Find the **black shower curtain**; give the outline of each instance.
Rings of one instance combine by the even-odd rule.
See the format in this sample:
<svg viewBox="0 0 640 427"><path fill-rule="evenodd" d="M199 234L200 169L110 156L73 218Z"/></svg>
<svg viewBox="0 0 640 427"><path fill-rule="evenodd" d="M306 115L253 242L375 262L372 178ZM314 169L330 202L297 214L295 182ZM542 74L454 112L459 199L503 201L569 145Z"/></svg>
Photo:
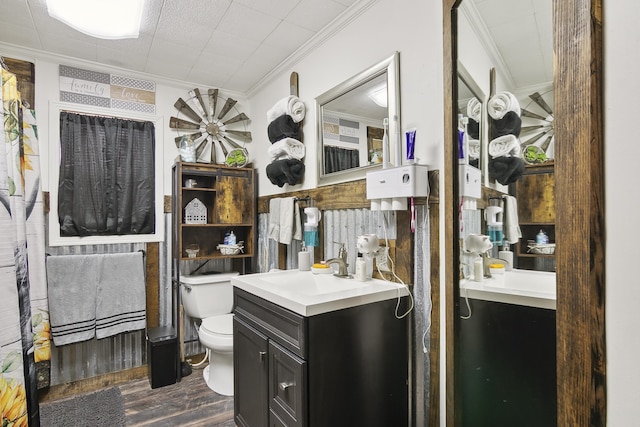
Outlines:
<svg viewBox="0 0 640 427"><path fill-rule="evenodd" d="M154 123L107 117L90 116L62 111L60 118L61 155L59 180L58 209L61 236L115 235L130 234L150 234L155 232L155 157L155 136Z"/></svg>

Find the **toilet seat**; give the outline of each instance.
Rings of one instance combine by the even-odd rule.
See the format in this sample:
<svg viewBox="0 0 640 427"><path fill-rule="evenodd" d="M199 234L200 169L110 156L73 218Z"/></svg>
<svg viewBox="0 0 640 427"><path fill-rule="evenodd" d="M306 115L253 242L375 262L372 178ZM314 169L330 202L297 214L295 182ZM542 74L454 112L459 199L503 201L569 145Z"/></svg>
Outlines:
<svg viewBox="0 0 640 427"><path fill-rule="evenodd" d="M203 319L198 332L199 337L202 344L213 351L224 352L231 352L233 349L233 314L225 314L223 315L213 316Z"/></svg>
<svg viewBox="0 0 640 427"><path fill-rule="evenodd" d="M217 335L232 335L233 331L233 314L230 313L221 315L213 316L203 319L200 327L209 333Z"/></svg>

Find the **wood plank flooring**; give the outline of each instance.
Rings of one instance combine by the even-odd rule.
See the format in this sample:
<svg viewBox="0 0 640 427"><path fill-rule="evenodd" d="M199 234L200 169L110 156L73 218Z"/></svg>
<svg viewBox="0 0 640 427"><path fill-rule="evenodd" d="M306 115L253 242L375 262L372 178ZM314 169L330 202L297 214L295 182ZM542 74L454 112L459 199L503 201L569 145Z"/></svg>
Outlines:
<svg viewBox="0 0 640 427"><path fill-rule="evenodd" d="M137 426L172 427L176 426L209 427L215 426L226 427L236 427L233 418L233 397L222 396L209 389L204 381L202 374L202 369L194 369L190 376L184 377L178 383L162 387L151 389L148 379L140 379L117 385L124 399L126 426Z"/></svg>

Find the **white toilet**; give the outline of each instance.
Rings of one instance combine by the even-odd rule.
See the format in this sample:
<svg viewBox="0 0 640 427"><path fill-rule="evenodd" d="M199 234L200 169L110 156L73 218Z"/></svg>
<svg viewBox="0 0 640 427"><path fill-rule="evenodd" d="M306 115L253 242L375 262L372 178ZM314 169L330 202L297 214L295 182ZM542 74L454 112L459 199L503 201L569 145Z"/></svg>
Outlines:
<svg viewBox="0 0 640 427"><path fill-rule="evenodd" d="M198 330L199 339L202 345L207 348L209 356L209 365L204 369L203 376L209 388L221 395L232 396L234 391L233 376L233 337L232 333L233 321L232 309L233 305L233 287L230 277L237 276L237 272L224 273L195 275L182 275L180 279L182 303L184 308L185 314L192 318L201 319L201 324Z"/></svg>

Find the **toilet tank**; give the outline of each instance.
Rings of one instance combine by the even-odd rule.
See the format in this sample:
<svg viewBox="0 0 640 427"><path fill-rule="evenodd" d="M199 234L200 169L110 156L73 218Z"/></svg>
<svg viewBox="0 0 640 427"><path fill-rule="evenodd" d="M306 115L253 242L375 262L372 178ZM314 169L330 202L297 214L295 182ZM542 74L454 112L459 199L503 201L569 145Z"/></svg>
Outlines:
<svg viewBox="0 0 640 427"><path fill-rule="evenodd" d="M231 277L239 275L238 272L230 272L226 273L220 273L189 275L180 275L180 283L182 302L186 315L195 318L203 319L212 316L231 313L233 305L233 287L231 283Z"/></svg>

